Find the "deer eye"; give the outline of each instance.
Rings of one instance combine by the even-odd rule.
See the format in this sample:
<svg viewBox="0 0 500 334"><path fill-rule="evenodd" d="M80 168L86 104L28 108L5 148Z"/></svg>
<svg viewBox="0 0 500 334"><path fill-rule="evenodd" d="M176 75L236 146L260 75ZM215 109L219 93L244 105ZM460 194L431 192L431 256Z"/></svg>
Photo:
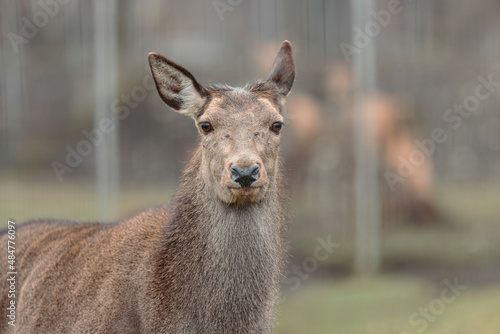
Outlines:
<svg viewBox="0 0 500 334"><path fill-rule="evenodd" d="M203 122L199 123L199 124L201 128L204 133L208 133L214 130L213 129L213 128L211 124L207 122Z"/></svg>
<svg viewBox="0 0 500 334"><path fill-rule="evenodd" d="M276 122L272 124L271 129L274 132L278 134L279 134L283 126L283 123L281 122Z"/></svg>

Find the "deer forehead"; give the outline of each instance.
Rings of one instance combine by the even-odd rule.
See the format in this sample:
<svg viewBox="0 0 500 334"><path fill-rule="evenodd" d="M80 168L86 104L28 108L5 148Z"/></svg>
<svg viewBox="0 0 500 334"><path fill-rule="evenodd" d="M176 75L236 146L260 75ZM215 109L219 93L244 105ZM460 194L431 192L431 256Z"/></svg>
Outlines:
<svg viewBox="0 0 500 334"><path fill-rule="evenodd" d="M282 122L283 118L280 113L279 108L266 98L260 97L256 94L240 89L234 89L234 90L213 96L203 114L199 117L199 122L210 122L214 125L223 126L229 126L244 125L249 126L268 125L273 122Z"/></svg>

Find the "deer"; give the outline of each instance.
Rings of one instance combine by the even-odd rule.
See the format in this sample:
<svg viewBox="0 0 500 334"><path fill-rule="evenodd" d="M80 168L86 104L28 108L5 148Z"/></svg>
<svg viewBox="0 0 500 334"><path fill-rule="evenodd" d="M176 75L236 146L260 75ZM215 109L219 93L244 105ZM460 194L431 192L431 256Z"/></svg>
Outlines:
<svg viewBox="0 0 500 334"><path fill-rule="evenodd" d="M15 274L7 274L8 262L4 251L1 256L0 305L4 313L14 300L15 310L14 322L2 316L0 333L169 333L173 334L210 333L271 333L274 321L274 312L287 259L287 196L284 189L279 152L285 99L292 87L296 74L290 41L283 41L267 78L251 81L241 88L217 84L202 86L188 70L157 53L149 53L148 60L159 96L174 111L192 118L199 133L199 144L185 170L172 203L149 209L115 223L85 223L47 219L30 220L15 227ZM9 235L6 228L0 233L1 245L7 245ZM15 280L15 298L8 298L11 280Z"/></svg>

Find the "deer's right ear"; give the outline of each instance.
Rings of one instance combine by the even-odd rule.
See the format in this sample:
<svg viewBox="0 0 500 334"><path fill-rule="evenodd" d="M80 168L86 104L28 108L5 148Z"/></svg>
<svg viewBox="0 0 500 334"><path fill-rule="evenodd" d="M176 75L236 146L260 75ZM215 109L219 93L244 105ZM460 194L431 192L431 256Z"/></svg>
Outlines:
<svg viewBox="0 0 500 334"><path fill-rule="evenodd" d="M181 66L156 53L153 52L148 55L148 59L156 86L160 96L166 104L177 112L196 118L197 113L207 100L208 93L195 79L191 73Z"/></svg>

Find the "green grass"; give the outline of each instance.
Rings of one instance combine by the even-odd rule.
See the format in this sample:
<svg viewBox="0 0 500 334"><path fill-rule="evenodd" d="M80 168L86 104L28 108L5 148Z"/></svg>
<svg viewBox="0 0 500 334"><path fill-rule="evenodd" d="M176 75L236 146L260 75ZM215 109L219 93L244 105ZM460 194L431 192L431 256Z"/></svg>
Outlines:
<svg viewBox="0 0 500 334"><path fill-rule="evenodd" d="M317 282L302 287L294 294L290 296L279 306L277 314L277 323L274 334L329 334L333 333L352 334L401 334L405 333L452 334L466 333L471 334L498 334L500 330L500 318L497 313L500 308L500 286L470 286L450 303L443 302L444 308L439 309L435 300L440 298L440 291L446 287L441 281L439 284L407 277L390 275L386 276L356 278L352 277L341 281ZM429 311L432 321L426 321L424 316L419 313L421 308L434 309L437 313ZM412 325L409 320L410 316L415 313L417 314ZM450 277L449 282L455 278Z"/></svg>
<svg viewBox="0 0 500 334"><path fill-rule="evenodd" d="M435 196L437 205L450 221L448 226L433 228L414 228L402 226L384 232L382 242L384 275L372 277L361 277L352 276L342 279L305 282L279 306L275 334L321 334L325 333L358 334L410 334L417 333L440 334L500 334L500 287L498 263L500 256L500 230L498 226L500 219L500 185L492 183L487 185L449 185L438 188ZM444 286L443 279L453 281L456 277L466 277L468 288L450 304L444 304L445 308L429 322L418 312L439 302L440 294ZM322 264L326 267L348 266L354 255L354 246L344 241L340 250ZM300 257L312 254L314 243L308 248L303 248ZM405 268L420 270L419 277L410 276ZM416 313L415 322L411 323L409 317ZM398 271L408 273L403 275L394 274ZM434 273L427 278L426 272Z"/></svg>
<svg viewBox="0 0 500 334"><path fill-rule="evenodd" d="M95 183L79 180L66 180L62 182L51 182L35 177L23 176L22 178L15 174L0 174L0 227L6 226L8 218L20 222L33 218L47 218L68 219L80 221L97 221L97 208ZM117 219L123 218L140 210L150 207L167 203L172 199L173 189L160 185L150 186L125 186L120 189Z"/></svg>

